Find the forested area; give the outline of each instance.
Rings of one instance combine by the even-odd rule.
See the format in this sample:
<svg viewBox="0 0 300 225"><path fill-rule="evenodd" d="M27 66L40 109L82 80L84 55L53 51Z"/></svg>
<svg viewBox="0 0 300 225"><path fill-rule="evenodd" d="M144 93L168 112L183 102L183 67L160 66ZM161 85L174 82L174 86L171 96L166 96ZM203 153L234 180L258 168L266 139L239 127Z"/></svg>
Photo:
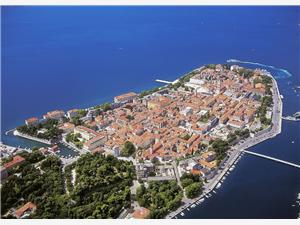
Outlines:
<svg viewBox="0 0 300 225"><path fill-rule="evenodd" d="M7 178L1 189L1 214L3 215L12 207L17 208L30 201L37 205L37 210L29 217L34 218L116 218L123 209L130 206L130 187L135 174L134 168L131 162L122 161L112 156L105 157L99 154L86 154L81 156L75 164L66 168L65 174L63 173L60 159L55 156L49 156L42 161L37 163L38 153L23 153L27 162L17 167L14 172L18 172L18 174L14 174ZM74 167L76 171L76 182L74 188L71 182L71 171ZM64 183L64 174L66 177L69 194L66 194ZM39 160L43 160L42 156Z"/></svg>
<svg viewBox="0 0 300 225"><path fill-rule="evenodd" d="M153 181L149 182L149 187L147 188L142 184L137 190L137 199L140 206L150 209L150 218L162 218L170 212L176 209L180 206L183 195L182 191L175 180L170 181Z"/></svg>

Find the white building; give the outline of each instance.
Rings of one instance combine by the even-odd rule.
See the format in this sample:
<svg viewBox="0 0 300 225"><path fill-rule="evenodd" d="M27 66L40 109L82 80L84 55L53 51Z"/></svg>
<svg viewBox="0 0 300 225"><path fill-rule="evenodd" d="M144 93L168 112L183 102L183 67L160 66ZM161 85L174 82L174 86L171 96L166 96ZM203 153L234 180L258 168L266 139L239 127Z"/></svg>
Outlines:
<svg viewBox="0 0 300 225"><path fill-rule="evenodd" d="M193 112L192 108L191 107L187 107L181 111L181 114L185 116L191 115Z"/></svg>
<svg viewBox="0 0 300 225"><path fill-rule="evenodd" d="M78 111L80 110L77 109L74 109L67 111L67 116L70 120L71 119L77 116L78 115Z"/></svg>

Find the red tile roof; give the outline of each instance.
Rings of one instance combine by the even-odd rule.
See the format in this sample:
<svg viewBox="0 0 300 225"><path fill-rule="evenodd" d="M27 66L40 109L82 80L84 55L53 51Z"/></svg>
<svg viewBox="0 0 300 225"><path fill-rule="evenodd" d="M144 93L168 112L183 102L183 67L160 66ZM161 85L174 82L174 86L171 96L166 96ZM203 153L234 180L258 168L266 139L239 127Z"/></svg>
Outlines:
<svg viewBox="0 0 300 225"><path fill-rule="evenodd" d="M22 157L18 155L16 155L13 159L13 160L5 164L4 165L5 168L8 169L9 169L23 162L24 161L26 160Z"/></svg>
<svg viewBox="0 0 300 225"><path fill-rule="evenodd" d="M150 210L146 208L141 208L136 210L135 210L132 215L135 219L144 219L148 218L150 214Z"/></svg>
<svg viewBox="0 0 300 225"><path fill-rule="evenodd" d="M16 210L15 214L17 218L19 218L28 210L36 210L37 206L31 202L27 202L27 203L18 209Z"/></svg>

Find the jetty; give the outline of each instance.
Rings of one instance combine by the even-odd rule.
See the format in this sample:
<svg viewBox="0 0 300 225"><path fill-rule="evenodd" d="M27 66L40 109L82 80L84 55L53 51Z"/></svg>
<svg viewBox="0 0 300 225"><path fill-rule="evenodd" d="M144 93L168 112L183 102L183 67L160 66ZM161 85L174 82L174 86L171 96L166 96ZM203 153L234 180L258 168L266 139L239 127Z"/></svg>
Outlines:
<svg viewBox="0 0 300 225"><path fill-rule="evenodd" d="M264 158L270 160L280 163L284 164L300 169L300 165L286 161L282 160L272 157L257 153L250 151L245 150L241 150L239 151L243 152L256 156Z"/></svg>
<svg viewBox="0 0 300 225"><path fill-rule="evenodd" d="M166 84L174 84L178 82L180 80L178 79L174 80L176 81L169 81L158 79L157 79L154 81Z"/></svg>

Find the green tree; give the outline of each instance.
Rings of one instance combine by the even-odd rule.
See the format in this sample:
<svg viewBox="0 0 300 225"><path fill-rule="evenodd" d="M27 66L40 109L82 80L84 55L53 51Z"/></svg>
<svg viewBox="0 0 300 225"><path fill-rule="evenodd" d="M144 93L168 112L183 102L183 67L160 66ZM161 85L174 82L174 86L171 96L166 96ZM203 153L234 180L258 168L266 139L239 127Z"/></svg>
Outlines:
<svg viewBox="0 0 300 225"><path fill-rule="evenodd" d="M134 154L136 150L135 147L132 142L128 141L126 141L123 147L121 154L123 156L128 157Z"/></svg>
<svg viewBox="0 0 300 225"><path fill-rule="evenodd" d="M194 198L200 195L202 191L202 185L200 182L196 182L191 184L185 188L186 194L187 197L190 198Z"/></svg>

